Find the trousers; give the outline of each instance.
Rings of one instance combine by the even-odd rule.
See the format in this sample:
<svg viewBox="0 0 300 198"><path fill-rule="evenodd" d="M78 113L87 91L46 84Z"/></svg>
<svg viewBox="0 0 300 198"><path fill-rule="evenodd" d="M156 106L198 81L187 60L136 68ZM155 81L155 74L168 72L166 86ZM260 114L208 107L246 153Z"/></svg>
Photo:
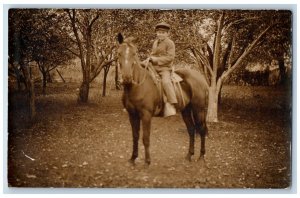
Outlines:
<svg viewBox="0 0 300 198"><path fill-rule="evenodd" d="M167 71L169 70L165 71L160 71L159 74L161 76L162 82L162 86L165 94L169 103L173 104L177 103L176 93L175 92L174 87L171 81L171 71Z"/></svg>

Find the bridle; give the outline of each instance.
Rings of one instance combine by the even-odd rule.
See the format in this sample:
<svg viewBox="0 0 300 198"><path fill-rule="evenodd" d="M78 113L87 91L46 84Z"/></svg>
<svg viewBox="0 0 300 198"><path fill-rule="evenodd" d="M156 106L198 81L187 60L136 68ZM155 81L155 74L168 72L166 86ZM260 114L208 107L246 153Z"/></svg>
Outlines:
<svg viewBox="0 0 300 198"><path fill-rule="evenodd" d="M142 85L145 81L147 75L147 71L149 63L150 58L148 58L147 57L146 62L144 69L143 78L140 82L136 82L133 78L132 80L132 84L137 85L135 86L139 86ZM140 62L137 55L135 53L135 60L133 61L133 65L138 64L138 66L142 68L140 64L138 63ZM126 44L131 45L130 43L126 43Z"/></svg>
<svg viewBox="0 0 300 198"><path fill-rule="evenodd" d="M132 83L135 85L139 86L143 84L145 81L147 74L147 70L149 63L150 58L147 58L146 60L146 64L144 70L143 78L142 81L138 82L137 82L133 79L132 78ZM139 61L137 56L136 55L135 60L133 64L137 64ZM139 66L142 68L140 65Z"/></svg>

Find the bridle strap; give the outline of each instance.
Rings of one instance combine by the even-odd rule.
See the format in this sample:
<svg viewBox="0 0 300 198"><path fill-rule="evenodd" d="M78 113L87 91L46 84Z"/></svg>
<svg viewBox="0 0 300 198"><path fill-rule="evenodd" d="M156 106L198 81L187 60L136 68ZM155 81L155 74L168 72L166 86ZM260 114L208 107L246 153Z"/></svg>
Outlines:
<svg viewBox="0 0 300 198"><path fill-rule="evenodd" d="M146 60L146 64L144 69L144 73L142 81L138 82L137 82L133 79L132 78L132 83L135 85L139 86L143 84L145 81L147 74L147 69L149 65L149 62L150 58L147 58ZM138 64L139 61L137 56L135 56L135 59L134 64Z"/></svg>

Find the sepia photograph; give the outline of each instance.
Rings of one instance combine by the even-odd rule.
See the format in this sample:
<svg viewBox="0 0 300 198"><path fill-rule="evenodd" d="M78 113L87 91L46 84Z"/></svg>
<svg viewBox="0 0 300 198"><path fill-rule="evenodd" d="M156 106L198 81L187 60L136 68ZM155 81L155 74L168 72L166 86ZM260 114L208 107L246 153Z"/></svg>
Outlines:
<svg viewBox="0 0 300 198"><path fill-rule="evenodd" d="M292 184L292 157L292 114L293 44L293 11L286 9L124 9L76 8L10 8L8 12L8 63L7 162L7 178L8 188L79 188L178 189L290 189Z"/></svg>

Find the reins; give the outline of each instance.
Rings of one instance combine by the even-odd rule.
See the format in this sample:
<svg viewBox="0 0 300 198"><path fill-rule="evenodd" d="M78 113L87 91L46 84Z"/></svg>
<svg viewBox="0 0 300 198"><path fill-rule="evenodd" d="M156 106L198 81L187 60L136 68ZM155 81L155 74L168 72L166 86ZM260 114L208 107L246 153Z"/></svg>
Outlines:
<svg viewBox="0 0 300 198"><path fill-rule="evenodd" d="M138 82L137 82L133 79L132 78L132 83L135 85L139 86L143 84L145 81L147 74L147 70L149 63L150 58L147 58L146 60L146 64L144 69L144 73L142 81ZM135 58L135 62L133 63L138 64L139 61L136 55Z"/></svg>

